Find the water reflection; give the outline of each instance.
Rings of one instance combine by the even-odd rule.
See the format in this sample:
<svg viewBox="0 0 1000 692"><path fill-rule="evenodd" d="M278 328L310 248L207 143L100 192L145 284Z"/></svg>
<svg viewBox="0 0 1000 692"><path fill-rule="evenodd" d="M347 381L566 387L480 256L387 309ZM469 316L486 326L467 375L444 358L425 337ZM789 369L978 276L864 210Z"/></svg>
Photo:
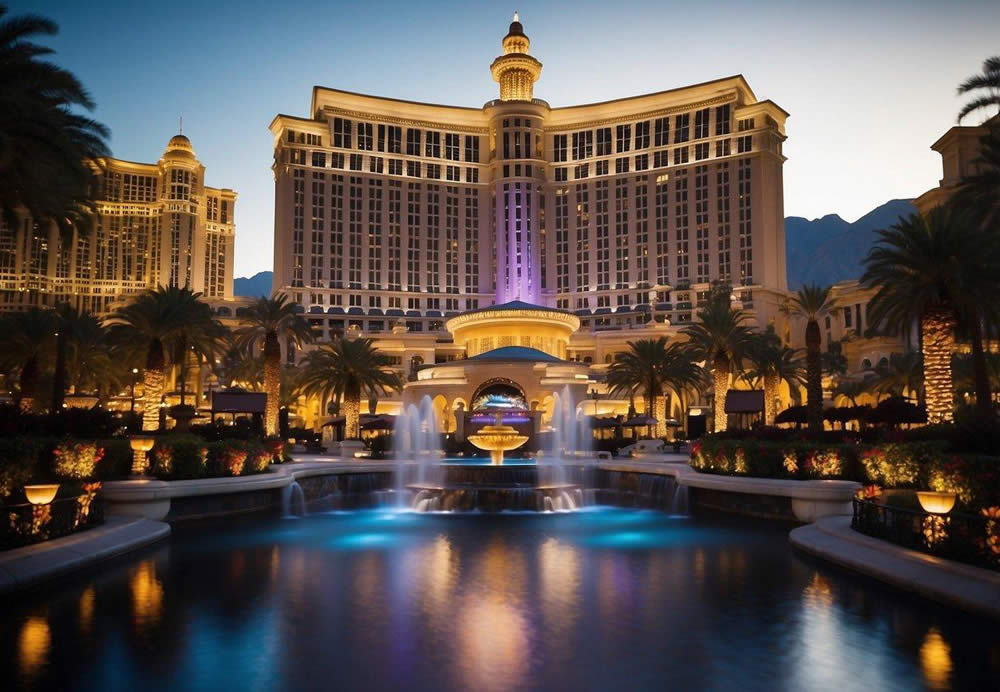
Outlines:
<svg viewBox="0 0 1000 692"><path fill-rule="evenodd" d="M93 585L90 585L81 593L79 601L79 611L80 629L85 632L90 630L94 616L95 602L95 590Z"/></svg>
<svg viewBox="0 0 1000 692"><path fill-rule="evenodd" d="M29 676L33 675L41 666L47 662L51 643L51 633L47 619L39 616L31 616L25 620L21 629L18 642L19 661L22 674Z"/></svg>
<svg viewBox="0 0 1000 692"><path fill-rule="evenodd" d="M929 688L935 690L945 690L950 689L950 681L952 666L951 651L950 647L937 629L932 627L927 632L919 652L921 666L926 683Z"/></svg>
<svg viewBox="0 0 1000 692"><path fill-rule="evenodd" d="M133 610L136 623L142 625L149 625L156 624L161 614L163 595L163 587L156 575L155 563L148 559L139 564L133 571L130 582Z"/></svg>

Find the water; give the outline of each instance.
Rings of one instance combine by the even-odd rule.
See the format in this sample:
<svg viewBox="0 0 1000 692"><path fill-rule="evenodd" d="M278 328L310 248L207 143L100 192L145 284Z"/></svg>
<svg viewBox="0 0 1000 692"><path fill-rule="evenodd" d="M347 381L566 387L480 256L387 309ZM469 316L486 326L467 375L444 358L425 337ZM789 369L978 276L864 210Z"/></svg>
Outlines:
<svg viewBox="0 0 1000 692"><path fill-rule="evenodd" d="M395 464L395 484L396 500L400 508L406 506L410 493L405 490L406 483L432 483L439 482L440 461L442 454L442 447L438 415L429 396L423 396L419 406L411 404L403 412L396 416L393 436Z"/></svg>
<svg viewBox="0 0 1000 692"><path fill-rule="evenodd" d="M295 516L304 516L306 513L305 500L303 492L298 482L294 481L289 485L282 489L282 516L286 517Z"/></svg>
<svg viewBox="0 0 1000 692"><path fill-rule="evenodd" d="M1000 643L995 624L956 613L799 556L787 544L787 527L745 519L679 518L652 511L600 508L555 515L424 515L378 511L312 514L298 521L260 520L177 530L168 544L120 560L41 592L22 594L0 605L0 663L5 689L112 690L445 690L594 689L906 691L928 689L999 689Z"/></svg>

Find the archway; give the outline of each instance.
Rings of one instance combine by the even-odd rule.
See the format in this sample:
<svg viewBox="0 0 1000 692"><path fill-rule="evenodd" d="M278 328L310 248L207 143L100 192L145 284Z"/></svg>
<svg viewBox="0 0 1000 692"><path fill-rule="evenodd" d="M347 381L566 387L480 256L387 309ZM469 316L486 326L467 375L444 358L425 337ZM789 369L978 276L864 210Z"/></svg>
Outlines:
<svg viewBox="0 0 1000 692"><path fill-rule="evenodd" d="M481 384L471 399L470 411L494 410L498 411L509 410L516 410L527 411L529 407L523 389L515 382L507 378L493 378Z"/></svg>

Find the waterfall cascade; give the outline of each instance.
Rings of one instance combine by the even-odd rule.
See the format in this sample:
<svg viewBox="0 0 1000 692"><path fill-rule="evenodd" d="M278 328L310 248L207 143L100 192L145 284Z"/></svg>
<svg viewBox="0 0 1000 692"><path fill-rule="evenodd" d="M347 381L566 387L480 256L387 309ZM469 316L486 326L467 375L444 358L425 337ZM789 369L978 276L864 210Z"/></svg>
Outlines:
<svg viewBox="0 0 1000 692"><path fill-rule="evenodd" d="M441 481L441 466L442 450L439 423L437 413L429 396L424 396L418 407L412 404L396 417L394 425L395 491L397 495L397 506L401 508L409 506L409 493L406 487L407 483L429 484Z"/></svg>
<svg viewBox="0 0 1000 692"><path fill-rule="evenodd" d="M305 500L303 491L298 482L294 481L291 484L282 489L282 516L286 517L295 516L304 516L306 512Z"/></svg>

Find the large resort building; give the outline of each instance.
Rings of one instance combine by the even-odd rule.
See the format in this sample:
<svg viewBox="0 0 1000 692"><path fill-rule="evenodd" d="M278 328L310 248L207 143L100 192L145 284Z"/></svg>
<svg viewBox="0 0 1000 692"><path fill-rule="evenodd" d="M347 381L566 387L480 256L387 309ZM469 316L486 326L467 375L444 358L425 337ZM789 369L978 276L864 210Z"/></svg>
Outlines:
<svg viewBox="0 0 1000 692"><path fill-rule="evenodd" d="M291 295L325 339L340 331L374 337L397 361L404 374L416 379L419 365L471 358L501 347L529 347L559 359L603 366L631 341L653 333L673 336L691 321L714 281L730 282L736 299L761 327L771 324L786 338L789 332L779 308L787 295L782 176L785 111L769 100L759 100L741 75L645 95L585 105L556 107L534 97L533 87L542 70L516 17L491 68L500 96L479 108L424 104L314 86L308 118L279 115L273 120L275 193L274 289ZM510 329L466 329L489 307L541 307L557 317L559 338L513 322Z"/></svg>
<svg viewBox="0 0 1000 692"><path fill-rule="evenodd" d="M76 231L68 246L63 244L56 223L39 223L24 214L13 228L0 224L0 310L9 311L68 303L80 309L104 315L118 302L151 287L166 285L188 287L214 301L232 300L236 193L230 189L205 186L205 168L199 161L188 138L182 134L172 137L157 163L138 163L106 157L95 161L96 211L90 228Z"/></svg>

